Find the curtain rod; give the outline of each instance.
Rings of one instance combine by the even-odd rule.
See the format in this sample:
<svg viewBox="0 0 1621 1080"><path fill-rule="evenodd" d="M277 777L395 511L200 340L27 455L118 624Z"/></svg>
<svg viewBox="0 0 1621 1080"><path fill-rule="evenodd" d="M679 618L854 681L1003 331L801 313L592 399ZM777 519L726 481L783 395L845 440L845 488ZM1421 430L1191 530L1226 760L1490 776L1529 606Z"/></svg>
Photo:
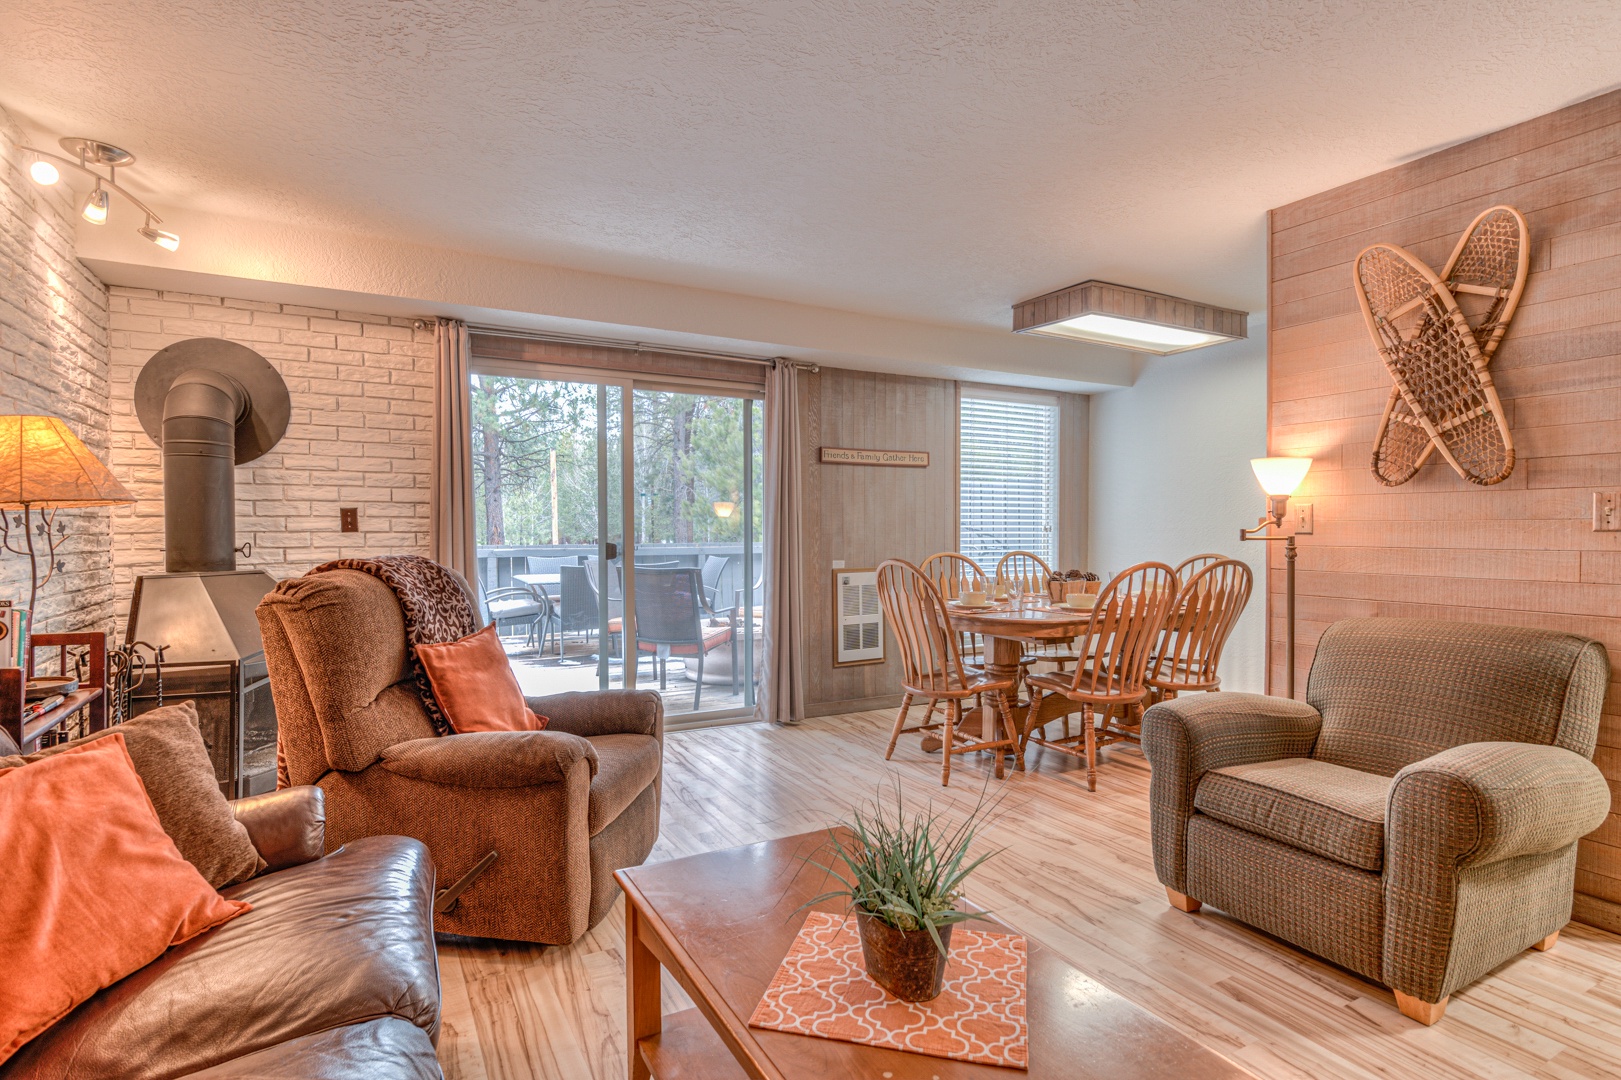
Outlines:
<svg viewBox="0 0 1621 1080"><path fill-rule="evenodd" d="M468 332L508 337L624 350L638 353L649 352L660 352L773 366L780 362L792 362L818 370L815 365L808 365L782 357L763 357L686 347L562 333L520 329L469 323Z"/></svg>

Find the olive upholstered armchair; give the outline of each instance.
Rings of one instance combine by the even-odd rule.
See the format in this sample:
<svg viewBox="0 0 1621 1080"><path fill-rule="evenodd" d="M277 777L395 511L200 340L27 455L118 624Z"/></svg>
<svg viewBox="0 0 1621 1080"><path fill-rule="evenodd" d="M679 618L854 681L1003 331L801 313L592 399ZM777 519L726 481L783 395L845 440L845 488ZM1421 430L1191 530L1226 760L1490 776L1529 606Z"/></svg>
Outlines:
<svg viewBox="0 0 1621 1080"><path fill-rule="evenodd" d="M452 907L436 911L435 926L440 932L557 944L571 943L604 917L618 895L613 870L642 863L658 837L662 762L662 702L655 692L616 690L526 698L529 708L550 718L546 730L436 734L408 671L404 615L394 592L377 577L342 568L281 582L260 604L258 614L278 717L280 754L288 783L317 785L325 792L327 850L366 835L412 836L426 844L440 873L439 888L470 880ZM474 878L469 874L492 851L497 858Z"/></svg>
<svg viewBox="0 0 1621 1080"><path fill-rule="evenodd" d="M1601 644L1572 634L1497 625L1373 618L1339 621L1323 633L1303 701L1236 693L1197 695L1157 704L1144 716L1143 747L1152 765L1151 806L1154 866L1174 905L1192 913L1203 903L1393 989L1402 1012L1426 1024L1438 1021L1450 995L1526 948L1549 948L1572 913L1577 840L1604 822L1610 800L1607 784L1592 760L1610 665Z"/></svg>

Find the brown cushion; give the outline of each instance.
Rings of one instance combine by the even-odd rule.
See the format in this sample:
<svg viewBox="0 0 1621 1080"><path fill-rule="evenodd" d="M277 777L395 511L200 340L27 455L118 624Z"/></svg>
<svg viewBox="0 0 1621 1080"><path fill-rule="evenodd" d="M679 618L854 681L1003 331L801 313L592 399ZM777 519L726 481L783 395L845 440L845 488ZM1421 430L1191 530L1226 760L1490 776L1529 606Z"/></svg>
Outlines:
<svg viewBox="0 0 1621 1080"><path fill-rule="evenodd" d="M619 816L659 775L662 759L660 741L650 736L631 734L596 735L587 739L596 755L599 767L591 782L588 804L588 834L594 836Z"/></svg>
<svg viewBox="0 0 1621 1080"><path fill-rule="evenodd" d="M416 645L415 653L426 674L440 708L456 733L543 730L547 723L529 709L493 624L454 642Z"/></svg>
<svg viewBox="0 0 1621 1080"><path fill-rule="evenodd" d="M209 754L199 732L196 708L190 700L150 711L111 728L23 757L0 758L0 770L47 758L82 744L120 733L162 825L181 853L215 889L248 879L265 867L245 830L220 791Z"/></svg>
<svg viewBox="0 0 1621 1080"><path fill-rule="evenodd" d="M1362 869L1380 872L1384 858L1384 822L1390 778L1310 759L1288 758L1214 770L1204 775L1195 793L1194 806L1200 812L1238 828Z"/></svg>

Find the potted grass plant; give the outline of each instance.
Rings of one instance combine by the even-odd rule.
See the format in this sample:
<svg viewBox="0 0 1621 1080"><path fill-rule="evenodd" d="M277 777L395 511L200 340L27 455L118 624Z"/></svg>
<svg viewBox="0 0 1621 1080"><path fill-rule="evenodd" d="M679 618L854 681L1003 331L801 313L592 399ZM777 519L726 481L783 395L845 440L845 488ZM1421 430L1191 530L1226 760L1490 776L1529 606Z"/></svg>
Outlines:
<svg viewBox="0 0 1621 1080"><path fill-rule="evenodd" d="M928 1001L941 994L953 927L959 922L986 917L983 913L958 910L964 881L995 851L970 859L969 850L991 807L982 798L965 820L954 825L930 808L908 813L897 784L892 812L886 809L881 796L870 808L856 810L829 833L833 867L817 863L844 886L817 897L806 905L843 897L855 914L867 973L879 986L900 999L913 1002Z"/></svg>

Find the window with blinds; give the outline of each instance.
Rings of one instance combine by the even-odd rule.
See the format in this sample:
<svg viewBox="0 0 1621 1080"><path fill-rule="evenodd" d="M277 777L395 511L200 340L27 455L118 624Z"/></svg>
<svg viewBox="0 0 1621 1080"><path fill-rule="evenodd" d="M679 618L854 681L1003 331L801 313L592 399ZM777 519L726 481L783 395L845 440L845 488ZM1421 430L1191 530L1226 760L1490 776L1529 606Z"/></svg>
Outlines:
<svg viewBox="0 0 1621 1080"><path fill-rule="evenodd" d="M1052 564L1057 553L1058 413L1057 403L1028 398L965 395L961 399L959 441L960 465L959 517L960 525L959 549L990 572L1002 555L1015 550L1031 551Z"/></svg>

